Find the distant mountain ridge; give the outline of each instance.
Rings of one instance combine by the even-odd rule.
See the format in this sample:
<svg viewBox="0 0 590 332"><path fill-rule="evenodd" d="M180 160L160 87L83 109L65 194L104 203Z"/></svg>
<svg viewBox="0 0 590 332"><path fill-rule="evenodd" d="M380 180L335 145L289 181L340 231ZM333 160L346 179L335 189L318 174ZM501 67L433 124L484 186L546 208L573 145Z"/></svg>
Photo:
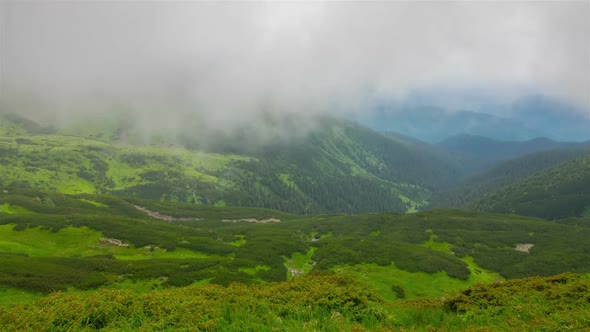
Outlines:
<svg viewBox="0 0 590 332"><path fill-rule="evenodd" d="M325 117L314 120L317 128L298 138L278 140L270 144L258 145L257 128L244 128L233 134L211 134L206 146L186 132L157 132L152 144L141 143L133 134L129 122L105 121L93 122L88 130L81 127L55 129L12 114L0 114L0 186L37 188L72 194L99 193L138 198L224 206L264 207L303 214L324 213L412 212L430 207L449 207L472 208L505 212L510 202L493 205L478 202L509 184L524 181L531 176L563 162L584 156L590 143L559 142L548 139L535 139L528 141L502 141L474 135L459 135L434 145L397 133L380 133L350 121Z"/></svg>
<svg viewBox="0 0 590 332"><path fill-rule="evenodd" d="M446 191L438 192L433 196L430 207L434 208L438 207L457 208L473 208L486 197L517 183L524 181L529 178L559 165L586 156L590 156L590 145L586 147L551 150L530 154L503 162L499 163L487 170L469 176L457 184L456 188ZM559 181L559 177L550 180L553 181ZM565 199L562 201L567 204Z"/></svg>
<svg viewBox="0 0 590 332"><path fill-rule="evenodd" d="M523 140L537 135L532 132L521 122L488 114L471 111L459 111L451 112L443 108L422 106L412 106L399 109L385 109L375 112L370 120L361 121L371 128L382 131L393 131L431 143L436 143L455 135L466 134L477 135L500 139L515 140Z"/></svg>
<svg viewBox="0 0 590 332"><path fill-rule="evenodd" d="M381 103L371 112L354 118L360 122L376 130L387 132L393 131L432 143L438 143L450 137L464 134L482 136L500 140L520 141L543 137L558 141L575 141L579 142L590 140L590 116L583 114L589 114L590 110L582 110L572 105L554 98L541 95L528 95L509 104L497 101L481 98L480 103L472 102L473 108L461 108L434 106L441 105L433 96L416 96L400 103L388 102Z"/></svg>
<svg viewBox="0 0 590 332"><path fill-rule="evenodd" d="M503 141L481 136L464 134L451 137L435 145L460 160L468 170L479 170L487 168L501 162L539 152L560 149L569 149L590 146L590 142L559 142L546 138L537 138L525 141Z"/></svg>

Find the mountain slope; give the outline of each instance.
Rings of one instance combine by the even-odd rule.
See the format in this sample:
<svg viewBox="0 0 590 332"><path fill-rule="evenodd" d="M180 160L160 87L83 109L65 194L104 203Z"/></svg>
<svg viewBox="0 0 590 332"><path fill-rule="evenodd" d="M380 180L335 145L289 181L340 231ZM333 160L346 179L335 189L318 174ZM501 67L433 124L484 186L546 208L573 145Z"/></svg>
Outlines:
<svg viewBox="0 0 590 332"><path fill-rule="evenodd" d="M585 141L590 139L588 110L548 96L534 94L509 102L488 96L480 95L464 96L461 91L445 91L440 90L414 95L401 102L384 102L379 105L369 114L358 117L358 120L370 127L382 131L394 131L432 143L437 143L449 137L464 134L489 137L493 139L515 141L528 140L538 137L545 137L560 141ZM439 105L452 105L445 108Z"/></svg>
<svg viewBox="0 0 590 332"><path fill-rule="evenodd" d="M364 118L358 119L368 126L377 130L398 132L431 143L436 143L452 136L464 134L478 135L500 139L518 140L536 137L534 133L529 131L522 122L489 114L465 110L451 111L439 107L410 105L408 106L383 106L370 115L369 119Z"/></svg>
<svg viewBox="0 0 590 332"><path fill-rule="evenodd" d="M471 135L457 135L449 138L435 145L457 158L469 171L480 171L500 162L521 157L530 154L550 150L590 146L588 143L563 142L558 142L545 138L538 138L526 141L504 141L492 139L487 137Z"/></svg>
<svg viewBox="0 0 590 332"><path fill-rule="evenodd" d="M235 281L250 283L264 281L279 281L314 270L346 271L364 280L388 299L395 299L391 284L406 289L407 296L444 295L447 290L464 288L478 282L538 275L550 275L566 271L590 272L590 258L584 245L590 233L587 219L579 219L575 224L559 223L531 217L450 210L436 210L403 215L389 214L296 216L272 210L244 208L220 208L165 202L125 199L102 195L66 195L36 190L19 189L0 193L0 262L4 268L0 273L0 286L39 292L77 288L115 287L127 281L137 282L139 286L151 283L155 286L182 286L197 282L208 282L225 285ZM415 280L424 280L416 286Z"/></svg>
<svg viewBox="0 0 590 332"><path fill-rule="evenodd" d="M561 163L585 156L590 154L590 148L579 148L575 149L559 149L535 153L501 163L500 163L486 171L480 172L467 177L457 184L457 186L447 191L441 191L434 194L431 201L430 207L437 208L465 208L472 207L474 203L481 200L485 195L499 190L514 183L525 179L535 174L548 169Z"/></svg>
<svg viewBox="0 0 590 332"><path fill-rule="evenodd" d="M388 211L408 211L426 205L432 189L449 182L452 177L461 172L459 165L443 154L427 146L400 137L394 138L345 121L326 119L319 120L318 129L301 138L279 141L273 144L242 148L248 137L237 136L222 138L206 152L183 147L176 141L163 141L157 145L132 145L118 143L121 137L99 134L103 132L124 134L124 130L111 127L94 131L93 137L66 136L28 130L25 126L3 117L3 127L18 128L5 131L0 140L0 170L3 174L0 186L43 188L66 193L110 193L123 196L208 204L264 207L299 213L342 212L350 213ZM104 142L95 138L108 137Z"/></svg>
<svg viewBox="0 0 590 332"><path fill-rule="evenodd" d="M510 185L487 194L480 200L473 203L473 207L485 211L491 211L522 214L547 218L561 218L572 216L588 215L590 211L590 154L576 159L564 162L548 169L516 182Z"/></svg>

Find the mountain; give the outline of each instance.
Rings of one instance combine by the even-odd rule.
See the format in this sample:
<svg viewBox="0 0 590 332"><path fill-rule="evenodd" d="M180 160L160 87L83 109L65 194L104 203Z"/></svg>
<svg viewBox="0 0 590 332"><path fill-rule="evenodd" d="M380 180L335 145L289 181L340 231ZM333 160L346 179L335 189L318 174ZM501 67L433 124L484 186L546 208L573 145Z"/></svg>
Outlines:
<svg viewBox="0 0 590 332"><path fill-rule="evenodd" d="M582 143L570 142L559 142L544 138L537 138L525 141L503 141L481 136L469 135L457 135L449 138L435 145L452 155L463 164L466 169L470 171L480 171L490 167L497 163L521 157L530 154L550 150L583 147L590 146L589 142Z"/></svg>
<svg viewBox="0 0 590 332"><path fill-rule="evenodd" d="M31 135L52 134L56 132L55 128L48 126L41 125L34 121L24 117L18 115L18 114L3 112L0 107L0 135L4 136L21 135Z"/></svg>
<svg viewBox="0 0 590 332"><path fill-rule="evenodd" d="M507 141L521 141L544 137L558 141L585 141L590 139L590 120L588 110L542 94L533 94L508 102L477 94L466 96L459 91L436 92L436 90L410 96L400 102L382 102L367 115L354 117L360 122L376 130L398 132L431 143L437 143L449 137L463 134L481 136ZM469 102L452 105L464 99ZM445 107L431 105L450 105Z"/></svg>
<svg viewBox="0 0 590 332"><path fill-rule="evenodd" d="M281 138L262 144L255 128L246 128L230 134L210 134L208 145L201 145L198 138L186 134L160 131L152 144L142 143L130 120L94 122L90 131L78 126L55 129L15 115L5 114L0 118L0 169L3 175L0 186L42 188L64 193L100 193L139 198L224 206L246 206L270 208L303 214L340 212L355 213L388 211L407 212L429 207L469 207L485 195L565 160L584 155L586 143L557 142L549 139L537 139L520 142L496 140L479 136L463 135L450 138L434 146L397 133L379 133L355 123L331 118L315 119L316 128L298 137ZM286 124L297 127L299 119L292 119ZM493 211L513 211L499 208L489 209Z"/></svg>
<svg viewBox="0 0 590 332"><path fill-rule="evenodd" d="M522 122L490 114L466 110L452 111L440 107L411 105L394 107L385 106L375 111L367 117L358 118L360 122L376 130L388 132L393 131L431 143L437 143L449 137L464 134L476 135L508 140L521 140L538 136L535 132L530 131Z"/></svg>
<svg viewBox="0 0 590 332"><path fill-rule="evenodd" d="M445 149L394 133L380 133L354 123L328 118L316 119L317 128L301 136L262 145L253 127L234 133L213 135L204 147L195 136L165 132L149 144L140 140L129 123L111 122L89 124L93 130L45 126L17 116L4 116L0 118L0 288L0 325L11 330L135 330L140 329L267 330L283 327L287 330L469 330L473 329L528 330L534 325L553 330L587 328L590 254L585 246L590 235L590 148L560 149L524 155L472 176L458 190L475 183L481 190L468 205L483 211L438 209L413 213L323 214L337 212L412 211L427 205L433 192L452 197L454 183L470 171L468 163L487 157L478 150L485 146L491 155L489 162L564 144L547 140L524 142L500 142L477 137L465 137L447 141ZM487 211L527 214L556 220Z"/></svg>
<svg viewBox="0 0 590 332"><path fill-rule="evenodd" d="M535 216L552 219L586 215L590 214L590 154L586 156L567 161L513 183L500 189L488 193L480 200L473 203L473 207L480 210L501 212Z"/></svg>
<svg viewBox="0 0 590 332"><path fill-rule="evenodd" d="M582 147L580 148L566 148L546 151L529 154L509 161L501 162L486 170L478 172L467 177L457 183L457 186L452 189L435 193L431 201L430 208L472 208L475 203L483 199L486 195L503 189L503 188L526 179L536 174L565 162L573 160L581 157L590 155L590 147ZM552 181L560 181L557 178Z"/></svg>
<svg viewBox="0 0 590 332"><path fill-rule="evenodd" d="M0 142L0 169L3 175L0 181L1 187L20 187L43 188L65 193L108 193L123 196L215 205L256 206L300 213L339 212L353 213L387 211L405 212L426 205L433 189L450 183L451 179L462 172L460 165L445 154L428 145L409 139L382 134L353 123L329 118L317 119L318 128L300 137L264 145L246 144L257 140L255 128L241 131L233 136L212 136L208 138L215 143L204 148L195 144L190 136L175 140L168 140L174 133L157 138L158 144L148 145L121 141L131 130L125 127L98 126L86 137L77 136L67 128L51 131L30 130L29 122L5 116L0 119L5 130Z"/></svg>
<svg viewBox="0 0 590 332"><path fill-rule="evenodd" d="M509 114L511 119L525 123L527 127L545 137L549 137L555 140L566 141L585 141L590 139L590 110L584 110L561 100L538 94L524 97L516 100L510 105Z"/></svg>

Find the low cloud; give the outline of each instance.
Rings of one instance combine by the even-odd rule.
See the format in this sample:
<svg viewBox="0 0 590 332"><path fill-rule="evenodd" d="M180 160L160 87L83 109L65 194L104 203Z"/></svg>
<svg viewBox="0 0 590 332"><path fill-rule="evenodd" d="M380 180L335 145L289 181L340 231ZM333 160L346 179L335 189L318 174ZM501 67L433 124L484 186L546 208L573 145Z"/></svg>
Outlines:
<svg viewBox="0 0 590 332"><path fill-rule="evenodd" d="M0 97L5 106L37 117L62 123L90 115L111 115L123 110L137 117L144 128L161 127L180 128L188 125L186 119L198 121L201 127L224 131L231 130L260 116L338 114L368 111L375 100L402 99L412 91L446 86L467 87L475 85L489 87L508 100L528 91L538 91L564 99L590 113L590 3L586 1L470 2L201 2L141 2L5 1L0 3Z"/></svg>

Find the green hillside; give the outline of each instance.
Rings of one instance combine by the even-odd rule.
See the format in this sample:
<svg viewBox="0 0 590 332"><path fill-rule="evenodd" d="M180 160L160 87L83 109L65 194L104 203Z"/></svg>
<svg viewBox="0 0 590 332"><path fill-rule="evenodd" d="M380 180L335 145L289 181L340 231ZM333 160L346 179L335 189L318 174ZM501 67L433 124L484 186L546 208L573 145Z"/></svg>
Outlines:
<svg viewBox="0 0 590 332"><path fill-rule="evenodd" d="M294 140L280 140L268 145L252 145L249 135L219 136L218 143L201 146L191 137L160 136L149 144L138 140L117 122L95 122L92 130L46 127L13 115L3 115L0 121L0 313L0 326L9 330L150 330L273 331L360 331L371 330L444 331L564 329L590 329L588 296L590 256L585 244L590 236L590 193L590 156L587 149L543 152L516 159L469 178L461 185L453 182L467 174L464 165L430 145L395 134L381 134L349 122L318 118L318 129ZM417 212L431 203L435 206L474 206L478 209L512 214L440 209Z"/></svg>
<svg viewBox="0 0 590 332"><path fill-rule="evenodd" d="M588 278L571 275L545 279L502 281L531 276L547 276L567 272L590 273L590 256L584 248L590 233L590 219L580 219L558 222L521 216L450 210L436 210L411 214L322 215L300 216L267 209L218 207L87 194L69 195L31 189L11 188L0 194L0 303L0 323L10 329L159 329L180 330L188 327L215 330L268 330L279 325L288 330L321 330L438 329L451 331L487 326L508 329L502 317L511 318L514 329L535 325L587 327L590 322L582 320L588 312L586 300ZM552 317L545 315L548 305L568 306L568 313ZM517 316L521 306L529 307L529 316Z"/></svg>
<svg viewBox="0 0 590 332"><path fill-rule="evenodd" d="M559 223L533 218L452 210L436 210L405 215L387 214L298 216L272 210L245 208L221 208L93 195L65 195L35 190L12 189L0 195L0 235L0 263L6 267L0 274L0 286L44 293L71 288L116 287L122 283L131 282L158 287L183 286L198 282L208 282L226 285L232 282L249 283L279 281L314 270L335 271L355 275L376 289L384 298L396 299L391 285L401 288L409 296L443 295L453 289L464 289L473 283L539 275L545 276L565 272L590 272L590 258L583 245L590 234L590 228L573 223Z"/></svg>
<svg viewBox="0 0 590 332"><path fill-rule="evenodd" d="M536 216L551 219L572 216L585 216L590 215L590 156L587 156L564 162L548 169L525 178L512 184L486 194L482 199L473 203L473 207L480 210Z"/></svg>
<svg viewBox="0 0 590 332"><path fill-rule="evenodd" d="M539 138L523 141L504 141L481 136L464 134L451 137L435 145L440 149L449 153L462 163L467 170L478 172L476 171L487 170L492 166L496 166L496 164L529 155L546 151L562 149L572 149L588 147L588 143L566 142L560 142L545 138Z"/></svg>
<svg viewBox="0 0 590 332"><path fill-rule="evenodd" d="M86 137L67 135L68 129L61 129L58 134L31 121L11 115L4 115L0 120L3 130L0 139L0 187L23 187L47 189L63 193L99 193L138 198L218 205L264 207L298 213L412 211L426 205L433 189L449 182L452 177L460 172L460 167L451 160L433 149L410 140L386 136L354 124L332 119L323 119L318 122L321 129L295 141L282 141L256 149L243 149L235 144L247 141L244 137L225 137L206 150L192 148L192 140L180 145L178 140L161 140L159 144L144 145L120 143L123 129L99 122L95 124L104 131L91 131Z"/></svg>
<svg viewBox="0 0 590 332"><path fill-rule="evenodd" d="M467 177L450 190L436 192L431 199L430 208L471 208L475 202L482 200L485 195L502 189L506 187L557 165L586 155L590 155L590 148L568 148L541 152L530 154L498 164L490 169ZM551 181L559 181L558 177Z"/></svg>

